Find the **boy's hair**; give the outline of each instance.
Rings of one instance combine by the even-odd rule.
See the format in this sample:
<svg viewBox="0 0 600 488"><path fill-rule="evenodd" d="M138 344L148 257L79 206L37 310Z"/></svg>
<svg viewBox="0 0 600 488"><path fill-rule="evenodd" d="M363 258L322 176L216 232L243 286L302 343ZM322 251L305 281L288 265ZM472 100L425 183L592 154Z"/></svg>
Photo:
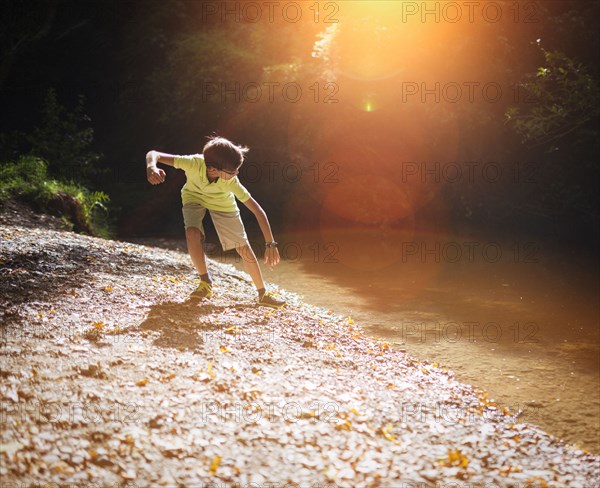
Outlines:
<svg viewBox="0 0 600 488"><path fill-rule="evenodd" d="M248 148L244 146L239 146L222 137L216 136L211 136L203 149L204 158L207 166L211 166L221 170L228 170L233 171L238 169L244 163L244 155L248 152Z"/></svg>

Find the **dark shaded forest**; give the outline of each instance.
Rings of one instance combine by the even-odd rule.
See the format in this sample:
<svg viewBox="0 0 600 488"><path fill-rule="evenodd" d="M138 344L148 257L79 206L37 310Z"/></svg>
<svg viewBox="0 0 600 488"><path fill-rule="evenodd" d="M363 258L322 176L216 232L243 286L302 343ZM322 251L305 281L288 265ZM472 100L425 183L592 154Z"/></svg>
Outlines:
<svg viewBox="0 0 600 488"><path fill-rule="evenodd" d="M598 242L598 36L599 2L566 1L532 2L429 3L429 11L422 2L213 2L182 0L146 1L2 1L0 88L2 166L27 154L47 161L48 175L107 195L111 202L101 202L117 236L182 236L179 193L184 176L171 168L166 184L154 189L145 180L144 157L150 148L178 154L201 152L207 136L217 133L251 148L239 178L267 211L276 230L304 231L335 227L363 228L378 232L407 228L450 233L472 228L495 234L525 233L571 246L594 248Z"/></svg>

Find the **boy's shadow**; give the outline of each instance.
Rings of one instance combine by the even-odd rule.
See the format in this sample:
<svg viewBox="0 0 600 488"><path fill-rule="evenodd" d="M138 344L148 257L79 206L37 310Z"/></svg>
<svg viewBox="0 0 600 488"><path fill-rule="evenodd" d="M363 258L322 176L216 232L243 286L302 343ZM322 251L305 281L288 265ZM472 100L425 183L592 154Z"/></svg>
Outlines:
<svg viewBox="0 0 600 488"><path fill-rule="evenodd" d="M203 321L202 317L218 311L234 308L247 308L247 306L238 305L232 307L216 306L190 297L184 302L165 302L152 306L146 319L137 326L137 330L146 331L160 331L160 336L154 341L154 345L166 348L173 348L183 351L199 352L204 342L203 333L220 329L220 326Z"/></svg>

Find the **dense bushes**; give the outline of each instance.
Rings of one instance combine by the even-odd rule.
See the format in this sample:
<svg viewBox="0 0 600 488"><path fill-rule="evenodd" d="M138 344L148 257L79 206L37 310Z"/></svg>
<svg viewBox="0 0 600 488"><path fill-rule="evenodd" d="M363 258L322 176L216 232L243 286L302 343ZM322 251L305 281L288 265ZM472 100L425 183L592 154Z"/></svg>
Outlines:
<svg viewBox="0 0 600 488"><path fill-rule="evenodd" d="M38 212L60 215L74 231L110 237L107 205L109 198L104 192L90 190L96 177L102 173L102 166L97 164L101 155L92 151L93 133L89 117L85 114L83 97L79 96L75 108L68 108L60 104L55 89L49 89L46 93L39 124L27 133L15 130L0 135L0 205L10 199L17 199L33 207Z"/></svg>
<svg viewBox="0 0 600 488"><path fill-rule="evenodd" d="M103 192L91 191L79 184L72 181L68 182L51 178L48 174L48 166L45 161L34 156L21 156L19 159L0 165L0 205L5 203L9 198L17 199L27 203L37 210L46 212L61 216L71 224L74 231L100 235L107 237L109 233L106 204L110 198Z"/></svg>

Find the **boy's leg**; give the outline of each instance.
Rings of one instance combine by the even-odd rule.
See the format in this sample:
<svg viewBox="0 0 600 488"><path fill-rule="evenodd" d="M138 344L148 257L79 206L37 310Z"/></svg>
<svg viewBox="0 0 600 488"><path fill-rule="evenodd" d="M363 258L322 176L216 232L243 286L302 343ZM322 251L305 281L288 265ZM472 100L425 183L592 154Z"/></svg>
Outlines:
<svg viewBox="0 0 600 488"><path fill-rule="evenodd" d="M275 298L269 293L267 293L265 287L261 271L255 255L251 247L247 245L237 246L236 250L243 260L245 265L245 269L251 277L257 289L258 295L258 305L274 308L280 308L284 306L285 302Z"/></svg>
<svg viewBox="0 0 600 488"><path fill-rule="evenodd" d="M251 247L247 245L237 246L236 250L244 262L244 264L246 271L251 277L256 287L259 292L265 289L262 274L258 262L254 253Z"/></svg>
<svg viewBox="0 0 600 488"><path fill-rule="evenodd" d="M198 299L209 299L212 295L212 283L207 270L206 260L202 245L203 235L199 228L193 227L188 227L186 230L186 238L188 250L193 263L201 279L199 286L192 292L191 297Z"/></svg>
<svg viewBox="0 0 600 488"><path fill-rule="evenodd" d="M244 227L240 217L239 211L235 212L219 212L210 210L210 213L224 250L235 249L243 260L245 269L250 276L257 290L260 305L276 308L280 308L285 303L275 299L268 293L266 293L263 277L256 257L248 242Z"/></svg>
<svg viewBox="0 0 600 488"><path fill-rule="evenodd" d="M199 204L193 203L188 203L183 206L182 211L185 229L188 252L197 271L202 276L207 274L207 268L205 255L202 244L204 237L203 220L207 210Z"/></svg>
<svg viewBox="0 0 600 488"><path fill-rule="evenodd" d="M202 244L203 236L202 232L197 227L188 227L186 230L186 239L188 252L197 271L200 276L207 274L207 268L205 255Z"/></svg>
<svg viewBox="0 0 600 488"><path fill-rule="evenodd" d="M258 291L264 290L264 283L261 271L258 262L254 253L248 242L247 236L240 215L239 210L232 212L223 212L210 210L210 214L222 246L225 251L235 248L237 252L243 260L246 272L250 275Z"/></svg>
<svg viewBox="0 0 600 488"><path fill-rule="evenodd" d="M192 294L192 298L210 298L212 295L212 282L208 273L205 254L203 249L202 242L204 238L203 231L202 221L205 215L206 211L201 205L195 204L186 204L183 208L183 212L188 252L193 263L201 279L200 285Z"/></svg>

